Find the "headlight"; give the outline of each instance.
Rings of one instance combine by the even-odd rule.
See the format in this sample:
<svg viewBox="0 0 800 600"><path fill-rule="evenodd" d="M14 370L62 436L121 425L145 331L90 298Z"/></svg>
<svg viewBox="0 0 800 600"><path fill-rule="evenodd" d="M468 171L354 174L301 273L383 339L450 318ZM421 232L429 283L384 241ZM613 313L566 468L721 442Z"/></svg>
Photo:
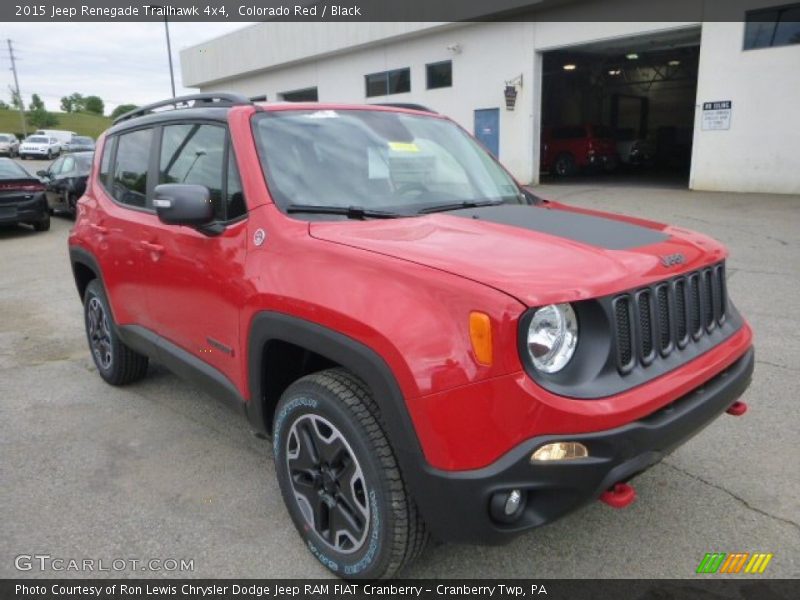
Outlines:
<svg viewBox="0 0 800 600"><path fill-rule="evenodd" d="M576 315L570 304L556 304L537 309L530 323L527 335L527 348L535 369L545 373L555 373L564 368L571 358L576 348L578 337L578 328Z"/></svg>

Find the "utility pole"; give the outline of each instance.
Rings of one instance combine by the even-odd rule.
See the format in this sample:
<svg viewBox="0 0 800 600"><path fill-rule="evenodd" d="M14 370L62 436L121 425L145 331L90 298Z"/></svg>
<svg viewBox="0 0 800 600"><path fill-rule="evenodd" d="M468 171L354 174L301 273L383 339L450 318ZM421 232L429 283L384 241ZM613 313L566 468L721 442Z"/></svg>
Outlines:
<svg viewBox="0 0 800 600"><path fill-rule="evenodd" d="M176 97L173 64L171 52L171 46L167 15L164 18L168 56L169 62L170 76L172 96L174 98Z"/></svg>
<svg viewBox="0 0 800 600"><path fill-rule="evenodd" d="M14 78L15 88L13 91L17 100L21 119L21 123L23 134L27 138L27 132L26 121L24 113L24 108L21 95L20 93L14 53L13 52L12 39L7 39L11 68Z"/></svg>

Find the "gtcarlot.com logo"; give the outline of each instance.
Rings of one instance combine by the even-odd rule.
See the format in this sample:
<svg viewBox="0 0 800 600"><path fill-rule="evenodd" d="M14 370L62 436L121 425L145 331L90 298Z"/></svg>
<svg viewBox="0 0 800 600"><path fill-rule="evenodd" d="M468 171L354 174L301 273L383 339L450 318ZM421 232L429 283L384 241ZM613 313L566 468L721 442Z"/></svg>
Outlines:
<svg viewBox="0 0 800 600"><path fill-rule="evenodd" d="M774 555L771 553L732 553L716 552L714 553L706 553L697 568L696 573L701 574L737 574L741 573L754 574L760 574L764 572Z"/></svg>
<svg viewBox="0 0 800 600"><path fill-rule="evenodd" d="M74 558L54 557L48 554L22 554L15 557L14 566L19 571L32 571L107 572L140 571L167 572L194 572L194 559L156 558L143 559L133 558Z"/></svg>

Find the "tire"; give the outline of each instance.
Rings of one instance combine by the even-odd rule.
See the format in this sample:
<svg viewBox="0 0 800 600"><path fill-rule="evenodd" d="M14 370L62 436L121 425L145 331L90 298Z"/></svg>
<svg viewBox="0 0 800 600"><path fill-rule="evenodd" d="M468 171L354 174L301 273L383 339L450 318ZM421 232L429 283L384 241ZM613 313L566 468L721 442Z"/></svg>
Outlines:
<svg viewBox="0 0 800 600"><path fill-rule="evenodd" d="M577 171L577 167L573 156L568 153L564 153L557 156L554 166L554 171L557 176L562 177L566 177L574 175Z"/></svg>
<svg viewBox="0 0 800 600"><path fill-rule="evenodd" d="M49 210L45 212L43 217L40 221L33 223L34 230L38 232L42 232L50 230L51 223Z"/></svg>
<svg viewBox="0 0 800 600"><path fill-rule="evenodd" d="M294 383L284 392L276 409L273 430L273 449L277 477L287 509L300 535L313 555L334 574L347 579L372 579L393 577L420 554L428 539L425 525L405 485L392 449L381 425L379 409L364 383L345 369L331 369L306 376Z"/></svg>
<svg viewBox="0 0 800 600"><path fill-rule="evenodd" d="M148 358L128 348L119 338L104 290L99 280L94 279L87 286L84 297L84 317L88 343L94 361L100 375L109 384L117 386L125 385L137 381L146 375Z"/></svg>
<svg viewBox="0 0 800 600"><path fill-rule="evenodd" d="M70 216L74 219L77 213L77 199L71 192L67 192L66 197L66 202L67 210Z"/></svg>

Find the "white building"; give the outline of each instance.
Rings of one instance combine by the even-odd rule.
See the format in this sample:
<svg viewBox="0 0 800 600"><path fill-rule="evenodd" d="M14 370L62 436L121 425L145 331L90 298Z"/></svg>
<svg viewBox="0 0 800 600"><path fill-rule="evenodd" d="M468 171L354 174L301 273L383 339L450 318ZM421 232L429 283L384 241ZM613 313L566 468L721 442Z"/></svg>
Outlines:
<svg viewBox="0 0 800 600"><path fill-rule="evenodd" d="M539 182L542 132L546 127L590 122L609 125L631 137L647 139L657 157L655 170L683 170L690 189L800 194L800 19L800 4L789 8L775 0L783 12L741 13L741 22L561 22L545 18L515 22L446 23L267 22L257 24L181 51L183 85L206 91L236 91L252 96L266 95L269 101L313 99L357 103L418 103L449 116L497 150L500 159L522 182ZM517 92L513 109L506 107L507 88ZM607 4L623 0L601 0Z"/></svg>

